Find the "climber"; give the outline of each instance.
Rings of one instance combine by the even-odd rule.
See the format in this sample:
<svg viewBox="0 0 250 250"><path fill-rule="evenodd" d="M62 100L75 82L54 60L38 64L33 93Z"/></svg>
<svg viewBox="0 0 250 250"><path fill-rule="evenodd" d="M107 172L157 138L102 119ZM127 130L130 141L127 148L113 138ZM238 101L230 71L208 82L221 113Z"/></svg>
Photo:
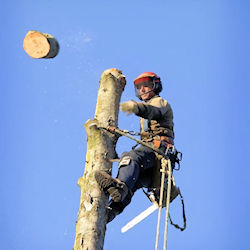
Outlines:
<svg viewBox="0 0 250 250"><path fill-rule="evenodd" d="M128 115L134 114L140 117L140 130L141 140L165 152L167 144L174 145L173 116L173 112L169 103L158 95L162 90L162 84L160 78L154 72L144 72L137 77L134 81L135 92L137 97L143 102L138 102L131 100L120 104L120 109ZM130 152L124 152L121 157L117 176L115 179L105 171L95 171L95 178L101 189L105 192L110 195L111 199L107 210L108 218L108 223L114 219L116 215L120 214L130 202L133 195L137 189L144 187L149 188L152 181L152 172L157 160L155 152L150 148L141 145L137 148L133 148Z"/></svg>

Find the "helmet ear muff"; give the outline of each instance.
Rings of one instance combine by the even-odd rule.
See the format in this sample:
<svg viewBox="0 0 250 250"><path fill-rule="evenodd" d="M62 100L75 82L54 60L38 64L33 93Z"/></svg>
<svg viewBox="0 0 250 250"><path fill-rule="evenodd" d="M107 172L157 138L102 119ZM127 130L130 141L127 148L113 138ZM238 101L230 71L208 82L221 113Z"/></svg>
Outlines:
<svg viewBox="0 0 250 250"><path fill-rule="evenodd" d="M159 94L162 90L162 86L160 78L154 78L153 80L155 88L154 89L155 94Z"/></svg>

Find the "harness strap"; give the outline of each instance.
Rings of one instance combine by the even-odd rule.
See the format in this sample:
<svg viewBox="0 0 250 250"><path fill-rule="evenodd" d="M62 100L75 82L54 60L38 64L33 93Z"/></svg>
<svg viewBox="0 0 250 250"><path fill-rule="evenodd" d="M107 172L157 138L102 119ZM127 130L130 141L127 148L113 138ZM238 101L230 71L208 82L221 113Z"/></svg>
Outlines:
<svg viewBox="0 0 250 250"><path fill-rule="evenodd" d="M182 227L177 224L173 223L172 219L171 218L170 213L169 216L170 224L174 226L176 228L182 231L184 231L186 227L186 217L185 213L184 200L182 195L180 191L180 190L179 188L179 193L182 205L183 221L183 227Z"/></svg>

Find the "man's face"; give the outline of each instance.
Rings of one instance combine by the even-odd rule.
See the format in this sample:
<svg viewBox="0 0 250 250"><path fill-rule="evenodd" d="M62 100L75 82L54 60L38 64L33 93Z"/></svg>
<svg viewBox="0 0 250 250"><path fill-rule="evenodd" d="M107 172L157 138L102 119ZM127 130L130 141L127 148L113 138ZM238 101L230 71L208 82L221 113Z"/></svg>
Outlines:
<svg viewBox="0 0 250 250"><path fill-rule="evenodd" d="M142 84L138 89L138 94L140 95L141 99L145 101L145 100L149 100L150 99L154 96L155 96L155 94L153 90L153 87L145 86L147 85Z"/></svg>

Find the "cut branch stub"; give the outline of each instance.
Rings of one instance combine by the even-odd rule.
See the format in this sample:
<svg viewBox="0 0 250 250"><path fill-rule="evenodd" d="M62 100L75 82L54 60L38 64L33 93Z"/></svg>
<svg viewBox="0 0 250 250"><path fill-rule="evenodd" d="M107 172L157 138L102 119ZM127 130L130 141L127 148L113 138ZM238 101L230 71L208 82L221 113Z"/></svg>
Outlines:
<svg viewBox="0 0 250 250"><path fill-rule="evenodd" d="M29 31L26 35L23 42L23 47L26 52L30 57L35 58L53 58L58 54L59 50L59 44L55 38L51 35L46 33L42 33L38 31Z"/></svg>

